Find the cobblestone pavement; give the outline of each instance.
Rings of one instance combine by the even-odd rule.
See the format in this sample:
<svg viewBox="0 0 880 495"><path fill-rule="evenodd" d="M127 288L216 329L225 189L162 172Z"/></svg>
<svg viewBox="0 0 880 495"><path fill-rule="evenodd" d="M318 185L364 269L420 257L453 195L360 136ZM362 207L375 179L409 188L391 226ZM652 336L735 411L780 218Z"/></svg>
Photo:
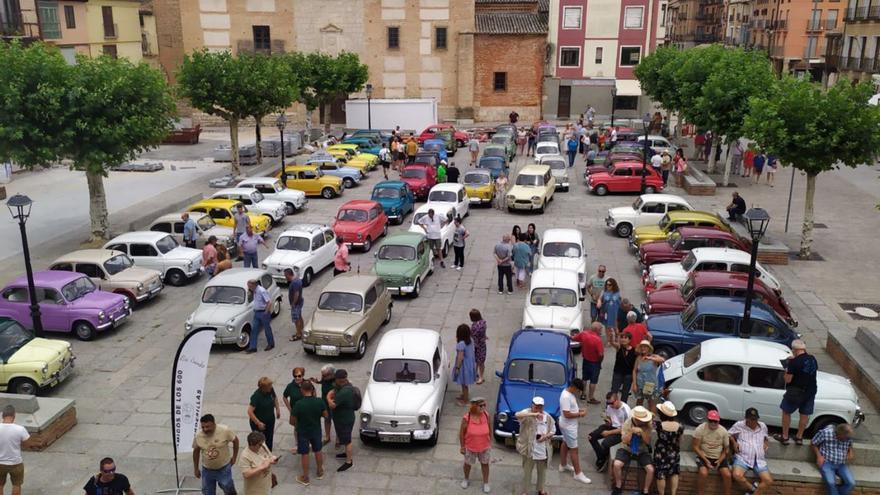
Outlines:
<svg viewBox="0 0 880 495"><path fill-rule="evenodd" d="M87 344L70 339L78 357L76 374L48 395L76 399L79 424L43 453L26 453L26 494L82 494L81 487L95 471L100 457L115 456L119 470L129 476L138 494L174 486L170 422L169 386L172 357L183 333L183 322L197 304L204 278L184 287L167 287L162 296L138 309L128 324ZM419 299L395 299L393 318L387 327L434 327L449 336L472 308L479 308L488 321L489 343L486 384L474 388L471 394L486 396L493 410L499 380L490 372L503 366L510 334L520 326L524 291L502 296L495 293L491 247L515 224L537 223L539 233L550 227L578 227L585 233L590 271L601 261L620 283L624 296L641 302L638 266L625 248L625 241L610 234L603 225L607 208L632 203L633 196L589 196L579 179L568 193L558 193L544 215L512 214L489 209L474 209L464 225L471 230L464 271L437 269L425 284ZM819 179L816 216L830 228L817 231L816 250L825 258L824 262L794 262L787 266L770 268L784 283L786 296L798 317L810 349L818 355L823 370L840 371L822 350L826 328L834 324L855 329L855 324L835 303L847 301L880 302L877 264L859 261L872 258L880 221L873 206L877 198L832 173ZM453 402L457 390L451 386L445 402L439 443L435 448L365 447L356 439L354 468L337 475L334 459L328 459L328 476L305 489L294 482L300 463L289 451L293 438L291 426L278 422L275 450L283 455L276 470L281 484L274 493L347 494L477 493L478 483L465 492L458 487L461 472L456 432L462 409ZM248 430L245 405L260 376L273 377L279 390L290 380L290 368L304 365L309 376L316 376L324 360L304 354L300 344L286 340L292 329L284 311L273 323L278 346L273 351L247 355L231 349L215 349L211 355L204 409L237 431L242 441ZM594 483L588 487L548 470L549 489L553 493L604 493L604 477L592 470L593 455L585 438L589 427L600 422L598 409L592 406L581 429L583 462ZM777 187L743 186L739 189L749 204L766 207L774 218L770 230L781 235L789 174L786 169L779 174ZM382 178L381 171L375 171L366 182L335 200L311 199L307 211L285 219L285 226L301 222L329 222L344 200L368 197L373 184ZM519 456L511 449L497 444L493 450L492 493L519 493ZM356 385L364 386L374 347L371 343L366 359L338 358L330 362L347 370ZM795 247L805 179L797 177L791 230L785 240ZM716 196L688 198L700 209L721 210L730 197L724 188ZM306 291L306 316L311 312L318 292L333 274L324 271ZM877 412L863 400L869 419L858 435L867 439L877 423ZM353 268L366 270L372 265L372 254L353 253ZM613 354L608 352L600 390L609 387ZM180 472L191 476L192 461L187 454L179 460ZM460 151L457 160L466 169L465 150ZM579 160L574 176L581 177L584 165ZM518 157L514 169L521 167L526 158ZM241 488L241 477L236 468L236 481ZM186 486L198 486L190 477Z"/></svg>

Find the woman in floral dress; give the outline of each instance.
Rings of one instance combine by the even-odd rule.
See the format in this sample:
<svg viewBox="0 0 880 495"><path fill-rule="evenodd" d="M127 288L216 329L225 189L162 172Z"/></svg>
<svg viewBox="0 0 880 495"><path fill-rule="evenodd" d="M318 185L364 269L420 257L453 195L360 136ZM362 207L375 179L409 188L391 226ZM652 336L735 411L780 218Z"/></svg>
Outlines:
<svg viewBox="0 0 880 495"><path fill-rule="evenodd" d="M477 377L476 384L482 384L484 380L485 363L487 354L487 341L488 339L486 331L487 327L486 322L483 318L479 310L473 308L469 313L471 323L471 337L473 341L475 349L475 357L477 373Z"/></svg>
<svg viewBox="0 0 880 495"><path fill-rule="evenodd" d="M683 426L675 420L677 412L673 402L667 401L657 406L659 424L657 428L657 438L653 455L653 459L658 495L665 495L666 481L669 480L670 494L676 495L679 481L680 453L680 444L683 433Z"/></svg>

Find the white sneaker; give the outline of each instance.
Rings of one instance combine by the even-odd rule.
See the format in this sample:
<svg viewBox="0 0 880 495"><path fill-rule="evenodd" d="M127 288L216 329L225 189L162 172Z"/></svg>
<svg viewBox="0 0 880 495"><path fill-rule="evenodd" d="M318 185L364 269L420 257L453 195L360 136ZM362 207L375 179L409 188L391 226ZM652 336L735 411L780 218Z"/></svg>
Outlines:
<svg viewBox="0 0 880 495"><path fill-rule="evenodd" d="M484 483L482 487L482 489L483 493L487 494L491 492L491 489L489 484L488 483Z"/></svg>
<svg viewBox="0 0 880 495"><path fill-rule="evenodd" d="M590 484L591 482L592 481L581 472L573 476L575 480L586 484Z"/></svg>
<svg viewBox="0 0 880 495"><path fill-rule="evenodd" d="M573 466L560 464L557 470L561 473L566 472L566 471L573 472Z"/></svg>
<svg viewBox="0 0 880 495"><path fill-rule="evenodd" d="M469 480L466 479L461 481L460 485L462 489L467 489L469 486Z"/></svg>

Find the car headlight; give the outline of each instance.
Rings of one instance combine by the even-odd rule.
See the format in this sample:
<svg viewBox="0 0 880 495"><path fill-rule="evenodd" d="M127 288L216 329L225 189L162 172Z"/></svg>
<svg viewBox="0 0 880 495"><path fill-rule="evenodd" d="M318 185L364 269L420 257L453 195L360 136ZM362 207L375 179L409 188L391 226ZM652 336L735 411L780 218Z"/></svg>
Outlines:
<svg viewBox="0 0 880 495"><path fill-rule="evenodd" d="M583 273L578 273L578 279L579 283L583 283L585 279L585 274Z"/></svg>
<svg viewBox="0 0 880 495"><path fill-rule="evenodd" d="M185 326L185 331L189 332L190 331L194 328L193 327L192 323L188 322L186 322L184 326Z"/></svg>
<svg viewBox="0 0 880 495"><path fill-rule="evenodd" d="M344 335L344 339L350 344L353 343L354 339L353 335L349 333L345 333Z"/></svg>
<svg viewBox="0 0 880 495"><path fill-rule="evenodd" d="M651 313L653 308L652 304L648 303L647 306L647 310L650 314Z"/></svg>
<svg viewBox="0 0 880 495"><path fill-rule="evenodd" d="M192 261L188 261L186 267L187 265L187 269L191 269L193 264Z"/></svg>
<svg viewBox="0 0 880 495"><path fill-rule="evenodd" d="M98 314L98 317L99 321L103 321L105 319L106 315L104 311L100 311Z"/></svg>
<svg viewBox="0 0 880 495"><path fill-rule="evenodd" d="M129 298L126 297L124 300L124 306L127 310L129 308L131 303L130 302Z"/></svg>
<svg viewBox="0 0 880 495"><path fill-rule="evenodd" d="M48 369L49 371L48 364L44 364L41 370L41 373L44 378L48 375Z"/></svg>
<svg viewBox="0 0 880 495"><path fill-rule="evenodd" d="M136 289L139 293L140 292L144 290L144 286L143 283L138 283L136 287Z"/></svg>
<svg viewBox="0 0 880 495"><path fill-rule="evenodd" d="M531 199L533 203L538 204L542 202L541 198L538 196L533 196Z"/></svg>
<svg viewBox="0 0 880 495"><path fill-rule="evenodd" d="M360 240L362 239L362 235L361 233L357 233L356 236L357 239Z"/></svg>
<svg viewBox="0 0 880 495"><path fill-rule="evenodd" d="M303 330L303 335L305 338L309 337L309 336L311 332L311 328L308 328L308 327Z"/></svg>
<svg viewBox="0 0 880 495"><path fill-rule="evenodd" d="M506 423L508 419L508 414L505 412L500 412L502 413L498 413L497 418L500 423Z"/></svg>
<svg viewBox="0 0 880 495"><path fill-rule="evenodd" d="M419 424L423 426L423 427L427 427L429 425L430 421L430 416L428 415L422 414L424 415L419 415L418 420Z"/></svg>
<svg viewBox="0 0 880 495"><path fill-rule="evenodd" d="M509 201L513 201L515 200L515 196L513 195L508 195L507 198Z"/></svg>
<svg viewBox="0 0 880 495"><path fill-rule="evenodd" d="M267 264L265 263L261 263L261 268L265 270L266 268L267 270Z"/></svg>
<svg viewBox="0 0 880 495"><path fill-rule="evenodd" d="M369 413L361 412L360 418L363 425L367 425L370 422L371 418L371 414Z"/></svg>

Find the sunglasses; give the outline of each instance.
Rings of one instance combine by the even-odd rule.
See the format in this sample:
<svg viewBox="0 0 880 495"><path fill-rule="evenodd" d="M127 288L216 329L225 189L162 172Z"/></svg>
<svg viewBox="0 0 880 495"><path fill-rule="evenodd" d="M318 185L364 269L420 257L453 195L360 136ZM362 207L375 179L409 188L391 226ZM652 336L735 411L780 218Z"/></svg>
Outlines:
<svg viewBox="0 0 880 495"><path fill-rule="evenodd" d="M116 472L116 467L109 469L101 469L101 472L105 474L112 474Z"/></svg>
<svg viewBox="0 0 880 495"><path fill-rule="evenodd" d="M707 421L711 424L718 424L721 422L719 421L711 420Z"/></svg>
<svg viewBox="0 0 880 495"><path fill-rule="evenodd" d="M303 378L303 375L293 375L293 378Z"/></svg>

